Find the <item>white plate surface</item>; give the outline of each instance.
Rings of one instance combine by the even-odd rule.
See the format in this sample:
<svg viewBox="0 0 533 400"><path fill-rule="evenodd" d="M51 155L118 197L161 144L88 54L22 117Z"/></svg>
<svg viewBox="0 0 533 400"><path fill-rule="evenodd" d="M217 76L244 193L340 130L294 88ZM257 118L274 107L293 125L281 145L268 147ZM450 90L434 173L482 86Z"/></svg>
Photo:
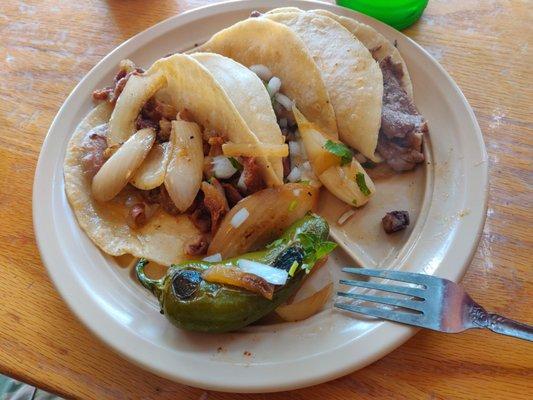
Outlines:
<svg viewBox="0 0 533 400"><path fill-rule="evenodd" d="M252 10L265 10L265 1L254 0L225 3L197 9L169 19L143 32L119 46L94 67L76 87L60 109L43 144L34 182L33 209L35 231L42 258L58 290L73 311L91 331L129 360L157 374L182 383L213 390L244 392L282 391L315 384L338 377L367 365L388 353L411 337L417 330L408 327L345 314L328 308L304 322L249 327L239 332L221 335L193 334L176 329L159 314L155 299L135 283L127 270L119 267L114 259L101 253L80 229L65 197L62 166L68 140L75 127L92 107L91 92L110 81L121 59L128 58L145 67L169 52L186 50L206 40L211 34L249 15ZM433 274L456 281L462 277L475 251L485 218L487 195L487 158L481 133L471 108L455 83L435 60L418 45L402 34L372 19L332 5L292 0L268 1L269 7L296 6L306 9L321 7L370 24L391 40L396 40L411 73L417 105L429 122L430 132L426 147L429 164L412 173L378 182L378 195L339 231L344 243L370 265ZM393 236L384 235L379 224L384 212L394 209L409 209L414 223L407 231ZM334 222L345 209L326 193L321 203L321 213ZM328 266L338 280L340 266L354 264L339 249L330 259Z"/></svg>

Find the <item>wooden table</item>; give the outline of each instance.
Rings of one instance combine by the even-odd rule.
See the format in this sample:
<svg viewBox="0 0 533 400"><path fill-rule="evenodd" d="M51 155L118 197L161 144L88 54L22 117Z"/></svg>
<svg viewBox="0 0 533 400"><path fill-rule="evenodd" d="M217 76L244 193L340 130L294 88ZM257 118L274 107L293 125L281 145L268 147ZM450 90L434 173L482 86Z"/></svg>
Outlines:
<svg viewBox="0 0 533 400"><path fill-rule="evenodd" d="M205 0L174 1L104 0L62 2L57 0L14 1L0 5L0 63L3 76L0 80L0 372L64 396L99 399L141 398L146 399L366 399L377 398L410 399L526 399L526 392L533 393L533 348L531 344L485 332L470 332L454 336L422 331L403 346L369 367L337 380L311 388L272 395L232 395L205 391L176 384L148 373L124 360L91 335L70 312L55 290L40 259L32 229L31 200L34 171L42 141L55 114L67 95L95 63L124 40L166 18L209 2ZM490 196L487 220L479 248L463 283L476 300L502 314L533 323L533 243L532 239L533 129L532 7L528 1L482 0L432 0L422 19L406 32L437 58L457 82L473 107L482 128L490 159Z"/></svg>

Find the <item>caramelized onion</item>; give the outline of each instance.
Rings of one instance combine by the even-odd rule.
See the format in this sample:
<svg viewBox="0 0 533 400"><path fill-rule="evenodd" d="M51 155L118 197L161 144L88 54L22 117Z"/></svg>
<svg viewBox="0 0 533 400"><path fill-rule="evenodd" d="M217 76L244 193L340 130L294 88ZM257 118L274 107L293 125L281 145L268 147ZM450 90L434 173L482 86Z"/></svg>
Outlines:
<svg viewBox="0 0 533 400"><path fill-rule="evenodd" d="M239 287L261 295L267 299L272 300L274 289L274 285L268 283L267 281L260 277L249 273L244 272L239 268L217 264L210 267L202 273L202 278L209 282L217 283Z"/></svg>
<svg viewBox="0 0 533 400"><path fill-rule="evenodd" d="M318 198L318 189L308 184L292 183L272 188L268 188L255 193L238 202L224 218L212 241L208 250L208 254L221 253L223 259L239 255L257 248L278 237L291 224L302 217L315 206ZM234 217L245 208L250 215L239 224L235 224Z"/></svg>
<svg viewBox="0 0 533 400"><path fill-rule="evenodd" d="M156 134L154 130L150 128L146 128L138 131L132 136L106 161L102 167L94 177L92 183L92 193L95 199L99 201L108 201L115 197L126 185L134 173L146 157L150 150L154 142Z"/></svg>
<svg viewBox="0 0 533 400"><path fill-rule="evenodd" d="M172 200L178 209L183 212L189 208L193 202L200 188L203 174L203 161L204 157L201 132L199 126L195 123L182 120L172 121L171 141L172 143L172 151L165 175L164 182L166 188Z"/></svg>
<svg viewBox="0 0 533 400"><path fill-rule="evenodd" d="M155 143L145 159L132 177L130 183L134 186L142 190L151 190L163 184L168 163L170 159L170 155L172 151L172 147L170 142L164 143Z"/></svg>

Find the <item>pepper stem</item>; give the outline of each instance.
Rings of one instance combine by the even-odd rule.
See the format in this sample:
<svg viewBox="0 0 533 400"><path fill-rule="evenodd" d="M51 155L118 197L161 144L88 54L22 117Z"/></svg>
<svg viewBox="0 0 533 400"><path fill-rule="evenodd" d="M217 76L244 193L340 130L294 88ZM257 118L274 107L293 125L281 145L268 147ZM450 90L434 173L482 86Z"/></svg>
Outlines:
<svg viewBox="0 0 533 400"><path fill-rule="evenodd" d="M141 284L147 289L151 291L154 295L158 296L161 290L163 284L164 278L158 279L159 280L152 279L147 277L144 270L145 266L150 262L144 258L140 258L135 267L136 276Z"/></svg>

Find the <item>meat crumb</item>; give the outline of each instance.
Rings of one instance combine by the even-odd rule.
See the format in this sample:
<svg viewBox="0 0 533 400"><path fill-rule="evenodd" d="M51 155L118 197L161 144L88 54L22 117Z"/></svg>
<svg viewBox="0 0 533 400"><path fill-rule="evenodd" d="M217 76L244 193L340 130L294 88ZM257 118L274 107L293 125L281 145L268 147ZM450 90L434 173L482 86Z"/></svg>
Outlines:
<svg viewBox="0 0 533 400"><path fill-rule="evenodd" d="M201 236L197 238L188 242L185 246L185 252L186 254L191 256L202 255L206 253L208 248L209 244L205 237Z"/></svg>
<svg viewBox="0 0 533 400"><path fill-rule="evenodd" d="M382 219L382 224L384 229L387 234L389 234L405 229L410 223L408 211L391 211L386 214Z"/></svg>

